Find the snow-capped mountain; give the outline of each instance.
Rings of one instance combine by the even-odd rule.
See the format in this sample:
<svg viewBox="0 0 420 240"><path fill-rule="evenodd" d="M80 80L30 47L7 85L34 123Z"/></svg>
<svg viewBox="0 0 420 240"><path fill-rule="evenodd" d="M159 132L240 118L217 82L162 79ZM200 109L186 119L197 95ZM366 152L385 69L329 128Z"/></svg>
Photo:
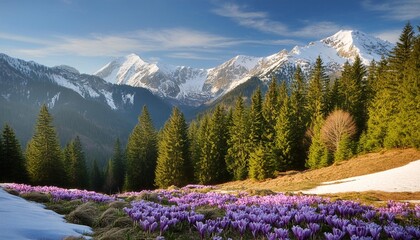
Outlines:
<svg viewBox="0 0 420 240"><path fill-rule="evenodd" d="M146 89L124 85L117 85L109 83L94 75L81 74L74 68L67 66L47 67L39 64L10 57L0 53L0 125L7 123L11 124L24 147L27 141L31 137L37 114L42 104L46 104L50 109L54 117L54 124L57 129L63 145L78 134L90 152L95 152L96 156L105 156L112 151L114 142L118 136L126 140L137 120L143 105L147 105L156 127L162 126L169 115L171 109L170 105Z"/></svg>
<svg viewBox="0 0 420 240"><path fill-rule="evenodd" d="M119 58L109 63L95 73L96 76L98 76L111 83L131 85L130 86L147 88L158 96L166 98L183 100L192 102L209 98L208 94L203 95L202 87L209 71L202 69L197 69L189 67L165 65L157 63L147 63L138 56L134 54L131 54L124 57Z"/></svg>
<svg viewBox="0 0 420 240"><path fill-rule="evenodd" d="M112 61L99 70L94 74L112 83L144 87L149 89L156 95L190 105L197 106L206 102L222 96L242 83L246 82L252 77L257 77L263 80L268 80L275 76L279 79L290 80L298 64L307 74L317 57L320 55L329 74L339 71L346 61L352 62L358 54L362 61L367 66L373 59L378 60L389 53L393 46L392 44L359 31L351 30L341 30L335 34L319 41L312 42L305 46L296 46L290 51L284 50L266 57L237 56L218 66L210 69L198 69L182 66L170 66L158 63L147 63L138 56L133 54Z"/></svg>

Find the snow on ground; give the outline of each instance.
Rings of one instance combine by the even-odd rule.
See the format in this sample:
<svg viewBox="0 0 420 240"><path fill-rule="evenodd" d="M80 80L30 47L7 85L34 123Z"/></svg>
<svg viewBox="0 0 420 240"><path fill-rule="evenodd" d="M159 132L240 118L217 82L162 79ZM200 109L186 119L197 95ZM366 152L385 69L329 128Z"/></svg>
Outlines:
<svg viewBox="0 0 420 240"><path fill-rule="evenodd" d="M415 192L420 191L420 159L404 166L377 173L354 177L331 182L324 182L322 185L307 191L302 192L306 194L320 194L346 192L358 192L374 190L389 192Z"/></svg>
<svg viewBox="0 0 420 240"><path fill-rule="evenodd" d="M55 240L62 239L68 236L73 236L80 237L84 233L92 233L91 228L86 226L68 223L65 222L62 216L50 210L45 209L43 205L36 203L27 201L22 198L9 194L0 187L0 239L8 239L21 240L32 239Z"/></svg>

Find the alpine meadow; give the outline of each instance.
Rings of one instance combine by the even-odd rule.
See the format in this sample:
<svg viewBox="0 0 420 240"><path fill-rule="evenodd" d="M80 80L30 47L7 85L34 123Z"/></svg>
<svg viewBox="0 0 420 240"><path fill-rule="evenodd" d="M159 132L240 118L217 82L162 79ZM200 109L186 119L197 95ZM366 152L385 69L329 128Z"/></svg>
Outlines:
<svg viewBox="0 0 420 240"><path fill-rule="evenodd" d="M242 4L213 1L159 1L146 3L126 1L122 5L111 2L100 4L71 0L34 4L5 3L5 8L27 17L16 21L16 29L11 31L8 11L0 11L0 42L4 51L0 56L0 220L0 239L226 239L295 240L420 239L420 154L420 24L420 1L402 0L400 6L391 1L332 2L284 3L246 1ZM41 15L49 9L55 21L48 21ZM36 33L25 27L32 18ZM341 30L355 25L364 30ZM39 10L39 14L28 10L29 6ZM55 25L70 26L65 31ZM42 209L30 202L42 203Z"/></svg>

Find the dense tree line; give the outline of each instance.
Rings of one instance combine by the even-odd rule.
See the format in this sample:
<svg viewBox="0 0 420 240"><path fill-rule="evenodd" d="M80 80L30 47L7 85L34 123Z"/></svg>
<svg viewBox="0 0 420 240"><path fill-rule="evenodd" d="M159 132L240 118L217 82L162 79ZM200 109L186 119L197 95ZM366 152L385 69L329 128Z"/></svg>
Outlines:
<svg viewBox="0 0 420 240"><path fill-rule="evenodd" d="M277 172L325 167L335 162L345 160L358 153L393 147L420 147L420 96L419 92L420 72L420 35L416 35L412 26L408 23L404 28L398 43L389 56L385 56L378 62L373 61L367 69L357 56L353 62L345 62L340 78L335 79L328 78L322 60L318 57L307 80L298 65L290 85L272 78L264 97L261 90L257 89L252 96L250 106L246 105L245 97L239 95L233 108L226 108L220 105L210 112L204 113L188 124L180 110L175 108L162 130L158 131L153 126L148 110L145 106L124 148L118 139L115 144L114 153L102 170L95 159L91 166L87 166L80 138L76 137L62 150L59 145L57 135L52 124L52 118L45 105L41 107L34 135L23 154L11 128L6 125L0 138L1 181L11 181L85 188L89 187L97 191L116 192L124 190L133 191L158 187L165 188L172 185L181 186L189 183L212 184L249 178L260 180L275 177Z"/></svg>

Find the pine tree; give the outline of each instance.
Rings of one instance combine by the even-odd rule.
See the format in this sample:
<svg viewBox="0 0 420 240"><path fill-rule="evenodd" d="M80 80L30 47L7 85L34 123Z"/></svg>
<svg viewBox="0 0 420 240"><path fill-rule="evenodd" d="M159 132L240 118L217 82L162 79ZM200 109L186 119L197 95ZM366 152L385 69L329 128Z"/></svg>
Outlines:
<svg viewBox="0 0 420 240"><path fill-rule="evenodd" d="M25 159L23 156L21 148L13 130L10 126L6 124L3 129L2 134L0 137L0 182L18 182L22 183L27 181L27 174L25 164Z"/></svg>
<svg viewBox="0 0 420 240"><path fill-rule="evenodd" d="M396 44L395 48L393 50L389 59L391 69L392 69L391 73L393 77L401 81L405 76L406 71L405 70L406 64L410 57L413 46L415 39L414 34L415 36L414 30L410 23L407 23L403 29L400 35L399 40Z"/></svg>
<svg viewBox="0 0 420 240"><path fill-rule="evenodd" d="M264 140L266 143L266 145L273 145L275 137L275 132L274 128L276 124L276 120L278 115L279 107L279 102L278 100L279 96L277 84L277 80L273 77L270 84L267 92L265 96L262 109L264 120L266 124L264 131Z"/></svg>
<svg viewBox="0 0 420 240"><path fill-rule="evenodd" d="M251 152L249 159L249 177L256 180L263 180L267 178L273 177L275 168L275 163L271 160L273 159L272 157L267 155L268 153L267 149L263 148L265 147L261 145L256 147L254 151Z"/></svg>
<svg viewBox="0 0 420 240"><path fill-rule="evenodd" d="M116 180L114 175L115 171L114 172L112 160L108 160L104 176L104 184L103 191L106 193L110 194L114 194L117 190Z"/></svg>
<svg viewBox="0 0 420 240"><path fill-rule="evenodd" d="M346 160L352 157L353 155L353 145L350 137L346 134L344 134L341 138L337 149L334 153L334 162L338 162L344 160Z"/></svg>
<svg viewBox="0 0 420 240"><path fill-rule="evenodd" d="M415 48L416 39L414 35L413 29L409 23L404 28L399 40L389 59L389 65L381 68L383 72L378 78L377 91L369 110L368 128L366 134L365 149L370 150L385 147L391 147L414 146L419 142L418 137L419 135L417 126L418 118L418 107L414 99L418 99L418 68L414 67L414 74L409 74L410 57L414 54L413 67L417 60Z"/></svg>
<svg viewBox="0 0 420 240"><path fill-rule="evenodd" d="M232 124L229 131L230 135L228 142L228 151L226 159L226 163L228 170L233 176L234 180L241 180L245 179L248 175L249 159L249 133L248 120L242 96L237 99L235 106L232 117Z"/></svg>
<svg viewBox="0 0 420 240"><path fill-rule="evenodd" d="M123 188L125 177L125 157L123 152L121 146L119 139L117 137L117 139L114 146L114 152L111 160L112 166L112 175L114 179L115 183L115 189L112 190L115 192L121 192Z"/></svg>
<svg viewBox="0 0 420 240"><path fill-rule="evenodd" d="M126 153L127 155L127 168L126 190L131 191L136 191L144 189L152 189L154 184L157 155L157 134L146 106L144 106L138 123L133 130L128 140Z"/></svg>
<svg viewBox="0 0 420 240"><path fill-rule="evenodd" d="M212 114L206 114L200 122L199 134L200 150L200 157L196 167L197 171L196 171L198 182L202 184L213 184L220 183L227 180L227 172L226 168L225 157L227 150L227 131L225 115L223 108L219 105Z"/></svg>
<svg viewBox="0 0 420 240"><path fill-rule="evenodd" d="M210 134L212 141L212 145L211 143L213 153L214 153L212 157L214 162L215 168L214 174L215 182L213 183L220 183L229 180L229 175L227 171L226 162L225 158L227 154L227 140L229 136L228 133L227 120L228 120L223 107L220 105L216 107L216 108L210 121Z"/></svg>
<svg viewBox="0 0 420 240"><path fill-rule="evenodd" d="M307 158L306 166L312 169L320 168L323 167L328 166L331 162L331 157L327 147L321 138L321 129L323 125L324 121L321 114L319 114L315 119L313 134L311 141L311 146L310 144L308 159Z"/></svg>
<svg viewBox="0 0 420 240"><path fill-rule="evenodd" d="M253 94L251 100L251 107L249 116L250 124L250 130L249 135L250 145L251 151L256 147L262 144L264 131L265 127L265 120L263 116L262 107L262 94L260 88L258 88Z"/></svg>
<svg viewBox="0 0 420 240"><path fill-rule="evenodd" d="M27 163L27 167L30 180L33 184L42 185L63 185L65 180L65 173L63 164L62 155L56 132L52 124L53 119L49 113L45 103L41 108L35 128L35 134L29 142L26 151Z"/></svg>
<svg viewBox="0 0 420 240"><path fill-rule="evenodd" d="M165 124L158 146L158 156L157 160L155 184L161 188L165 188L171 186L171 185L182 186L188 183L192 178L192 168L189 157L189 145L187 127L183 114L175 107L170 118Z"/></svg>
<svg viewBox="0 0 420 240"><path fill-rule="evenodd" d="M394 118L390 122L387 135L384 140L385 147L413 147L420 148L420 115L419 111L420 93L420 85L419 87L420 79L420 35L412 39L412 48L409 53L409 57L404 64L403 79L398 82L397 111ZM399 58L404 59L406 56L402 54L400 55L396 54L394 58ZM400 51L405 54L405 51Z"/></svg>
<svg viewBox="0 0 420 240"><path fill-rule="evenodd" d="M278 152L278 160L276 166L277 170L282 171L288 170L293 168L293 163L297 157L297 145L299 144L299 140L297 135L298 125L294 125L298 122L295 120L296 116L292 111L290 100L287 97L280 111L280 114L277 120L276 127L275 125L276 135L275 148Z"/></svg>
<svg viewBox="0 0 420 240"><path fill-rule="evenodd" d="M190 144L190 153L191 165L193 166L194 172L194 179L197 183L198 182L199 164L200 156L201 158L202 141L199 135L200 133L200 127L202 122L201 118L198 117L190 123L188 129L188 137Z"/></svg>
<svg viewBox="0 0 420 240"><path fill-rule="evenodd" d="M199 134L200 148L200 156L197 163L196 168L196 178L200 184L211 184L214 180L214 172L216 171L213 156L212 140L210 134L210 124L209 115L205 115L200 122Z"/></svg>
<svg viewBox="0 0 420 240"><path fill-rule="evenodd" d="M306 108L310 122L314 122L319 112L323 113L321 115L326 115L330 107L327 102L328 90L329 81L325 73L325 70L321 58L318 56L314 67L310 75L307 97Z"/></svg>
<svg viewBox="0 0 420 240"><path fill-rule="evenodd" d="M88 176L87 172L85 156L83 151L81 142L79 136L75 136L77 137L67 145L64 151L64 157L65 167L67 179L67 183L69 187L74 188L84 189L88 187Z"/></svg>
<svg viewBox="0 0 420 240"><path fill-rule="evenodd" d="M292 125L294 126L295 136L296 137L293 141L295 142L296 150L295 158L292 165L294 169L302 169L305 165L306 153L309 146L306 146L304 139L305 137L305 133L309 124L308 115L305 108L306 105L307 87L301 68L298 66L295 73L291 86L290 106L291 116L293 116L293 120L295 121Z"/></svg>
<svg viewBox="0 0 420 240"><path fill-rule="evenodd" d="M102 191L103 189L104 182L103 181L102 171L100 170L96 159L93 162L91 172L91 189L95 191Z"/></svg>

